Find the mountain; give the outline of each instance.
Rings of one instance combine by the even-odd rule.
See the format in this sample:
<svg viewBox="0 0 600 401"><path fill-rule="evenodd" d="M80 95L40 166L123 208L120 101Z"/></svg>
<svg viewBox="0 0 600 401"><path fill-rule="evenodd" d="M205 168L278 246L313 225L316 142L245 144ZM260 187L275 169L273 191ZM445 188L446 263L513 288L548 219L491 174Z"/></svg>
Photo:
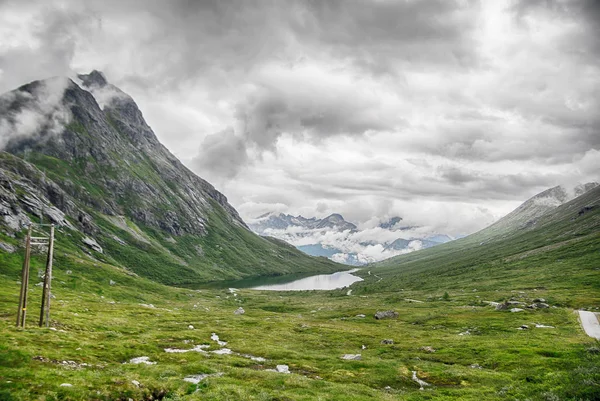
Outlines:
<svg viewBox="0 0 600 401"><path fill-rule="evenodd" d="M314 256L325 256L337 262L355 266L359 266L409 252L438 245L453 240L445 234L429 233L424 236L419 227L400 224L403 219L397 216L384 221L374 228L362 230L358 229L356 225L345 220L342 215L335 213L321 219L286 214L265 213L249 223L249 228L260 235L269 235L288 242L307 254Z"/></svg>
<svg viewBox="0 0 600 401"><path fill-rule="evenodd" d="M344 218L339 214L331 214L331 215L319 221L316 226L317 229L322 229L326 228L333 229L338 230L336 231L356 230L357 226L344 220Z"/></svg>
<svg viewBox="0 0 600 401"><path fill-rule="evenodd" d="M530 198L514 210L490 226L477 233L477 236L484 240L497 236L532 227L536 225L539 218L549 211L597 187L599 184L595 182L585 183L570 190L563 186L556 186L546 190Z"/></svg>
<svg viewBox="0 0 600 401"><path fill-rule="evenodd" d="M138 274L171 284L296 272L339 270L339 266L322 258L310 258L280 240L259 237L251 232L224 195L188 169L159 142L132 98L108 82L102 73L94 70L91 74L77 76L79 84L68 78L54 78L30 83L0 96L0 144L4 150L0 155L0 230L13 237L29 221L41 219L60 225L57 243L72 244L70 251L88 253L90 257L125 267Z"/></svg>
<svg viewBox="0 0 600 401"><path fill-rule="evenodd" d="M569 192L559 187L552 188L533 197L493 225L472 235L428 249L394 257L372 265L373 270L383 280L377 285L389 289L416 286L420 288L466 288L504 290L517 288L556 289L562 291L576 290L582 293L588 290L600 294L600 283L597 266L599 259L597 250L600 245L600 186L592 183L581 187L569 197ZM593 304L594 300L580 299L573 292L573 297L564 300L565 304L574 305ZM575 193L580 195L569 200Z"/></svg>
<svg viewBox="0 0 600 401"><path fill-rule="evenodd" d="M255 232L259 234L266 234L270 231L275 230L285 230L290 227L298 227L309 230L323 230L332 229L336 231L354 230L358 227L352 223L345 221L342 215L338 214L332 214L322 219L318 219L314 217L310 218L306 218L300 215L296 216L281 213L279 214L266 213L256 218L249 226Z"/></svg>

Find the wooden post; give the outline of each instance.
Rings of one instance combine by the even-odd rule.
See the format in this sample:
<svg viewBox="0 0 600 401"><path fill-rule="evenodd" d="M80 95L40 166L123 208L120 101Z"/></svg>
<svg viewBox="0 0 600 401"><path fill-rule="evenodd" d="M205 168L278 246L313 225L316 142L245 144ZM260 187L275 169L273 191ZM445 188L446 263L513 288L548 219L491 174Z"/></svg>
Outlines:
<svg viewBox="0 0 600 401"><path fill-rule="evenodd" d="M52 273L53 253L54 231L54 225L51 225L50 230L50 235L48 245L48 253L44 279L42 299L41 310L40 315L39 326L42 327L44 320L44 313L46 316L46 327L49 327L50 316L51 288Z"/></svg>
<svg viewBox="0 0 600 401"><path fill-rule="evenodd" d="M30 252L31 250L31 235L32 227L33 226L29 225L26 239L25 254L23 265L22 274L20 297L19 302L19 307L17 317L17 327L25 327L26 312L27 304L27 297L29 277Z"/></svg>

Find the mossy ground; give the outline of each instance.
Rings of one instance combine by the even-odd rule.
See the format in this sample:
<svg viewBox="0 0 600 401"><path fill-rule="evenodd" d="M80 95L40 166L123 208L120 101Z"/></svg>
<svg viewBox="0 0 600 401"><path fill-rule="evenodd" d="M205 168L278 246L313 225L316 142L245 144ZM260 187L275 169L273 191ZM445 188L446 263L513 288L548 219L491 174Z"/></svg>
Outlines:
<svg viewBox="0 0 600 401"><path fill-rule="evenodd" d="M35 273L41 264L41 257L34 258L27 329L15 329L19 268L17 255L0 269L0 400L139 400L143 399L228 400L354 400L389 399L408 400L445 399L511 400L599 399L600 355L597 342L585 336L570 306L515 313L496 310L481 301L501 301L512 297L527 303L541 296L551 301L560 297L560 291L531 289L528 284L488 290L469 287L447 290L449 300L443 300L444 290L402 290L346 295L346 290L301 292L261 292L240 289L236 297L226 289L191 290L168 287L132 275L125 270L97 262L58 255L55 272L52 308L52 330L36 327L41 290ZM209 344L213 350L221 348L209 338L214 331L235 352L267 358L267 362L257 362L242 356L192 352L166 353L165 348L189 349L198 344ZM377 321L372 317L377 310L398 310L399 319ZM182 380L186 375L221 373L195 385ZM156 365L135 365L124 362L145 355ZM289 365L292 375L265 371L279 364ZM89 364L76 370L51 361L66 361ZM431 385L423 390L412 379L412 371ZM341 360L343 354L362 354L361 361ZM247 311L242 316L233 313L240 305ZM377 282L372 275L366 281L367 288ZM534 328L536 322L556 328ZM420 349L426 345L436 349L433 353ZM393 339L395 344L380 344L383 339ZM529 325L529 330L517 330L523 324ZM405 301L413 298L424 303ZM68 382L72 387L59 386Z"/></svg>

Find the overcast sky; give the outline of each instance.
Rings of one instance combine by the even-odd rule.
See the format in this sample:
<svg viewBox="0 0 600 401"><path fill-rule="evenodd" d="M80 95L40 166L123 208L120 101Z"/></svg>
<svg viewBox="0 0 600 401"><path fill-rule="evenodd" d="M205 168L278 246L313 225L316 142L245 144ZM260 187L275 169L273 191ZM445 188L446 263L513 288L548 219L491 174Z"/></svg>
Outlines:
<svg viewBox="0 0 600 401"><path fill-rule="evenodd" d="M598 180L600 157L600 2L594 0L450 1L327 0L287 1L276 0L254 1L73 0L59 1L0 0L0 93L33 80L100 69L111 82L134 97L159 139L194 172L213 183L247 219L271 210L320 217L336 211L364 228L393 215L451 234L466 234L484 227L531 196L553 185Z"/></svg>

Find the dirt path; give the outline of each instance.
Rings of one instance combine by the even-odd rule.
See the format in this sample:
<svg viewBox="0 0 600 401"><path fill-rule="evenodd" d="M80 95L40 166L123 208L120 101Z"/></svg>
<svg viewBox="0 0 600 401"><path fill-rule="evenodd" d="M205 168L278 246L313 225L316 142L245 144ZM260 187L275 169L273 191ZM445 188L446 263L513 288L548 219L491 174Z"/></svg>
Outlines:
<svg viewBox="0 0 600 401"><path fill-rule="evenodd" d="M581 323L583 328L587 335L600 341L600 324L596 316L593 312L579 310L578 312L579 314Z"/></svg>

